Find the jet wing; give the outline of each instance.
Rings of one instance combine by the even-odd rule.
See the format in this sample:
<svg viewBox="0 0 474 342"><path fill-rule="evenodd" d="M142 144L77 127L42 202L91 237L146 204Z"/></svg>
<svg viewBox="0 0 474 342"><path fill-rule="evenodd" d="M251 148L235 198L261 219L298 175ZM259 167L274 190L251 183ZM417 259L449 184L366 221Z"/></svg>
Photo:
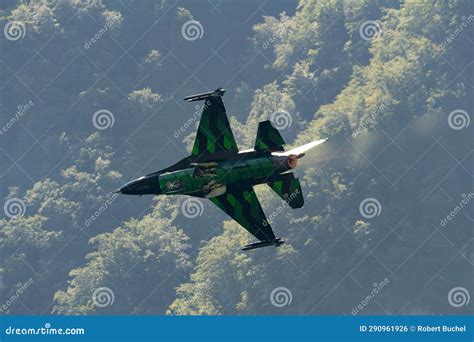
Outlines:
<svg viewBox="0 0 474 342"><path fill-rule="evenodd" d="M259 240L265 242L276 241L275 236L270 225L267 220L252 186L247 186L242 188L229 190L224 194L216 197L209 198L211 201L230 216Z"/></svg>
<svg viewBox="0 0 474 342"><path fill-rule="evenodd" d="M229 151L238 153L238 148L228 121L225 108L221 96L210 96L205 99L204 106L196 137L192 151L192 156L198 156L207 153L212 153L222 151Z"/></svg>

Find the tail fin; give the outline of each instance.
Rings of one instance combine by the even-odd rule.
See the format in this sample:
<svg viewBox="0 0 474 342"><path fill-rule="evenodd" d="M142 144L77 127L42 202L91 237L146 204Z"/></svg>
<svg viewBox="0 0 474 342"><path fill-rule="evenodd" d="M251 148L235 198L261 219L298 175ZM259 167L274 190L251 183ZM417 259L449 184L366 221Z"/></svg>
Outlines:
<svg viewBox="0 0 474 342"><path fill-rule="evenodd" d="M255 145L255 150L284 151L284 148L282 147L285 143L278 130L274 128L269 120L259 123Z"/></svg>
<svg viewBox="0 0 474 342"><path fill-rule="evenodd" d="M304 200L299 180L294 177L293 173L290 173L281 175L281 178L268 184L292 209L301 208L304 204Z"/></svg>

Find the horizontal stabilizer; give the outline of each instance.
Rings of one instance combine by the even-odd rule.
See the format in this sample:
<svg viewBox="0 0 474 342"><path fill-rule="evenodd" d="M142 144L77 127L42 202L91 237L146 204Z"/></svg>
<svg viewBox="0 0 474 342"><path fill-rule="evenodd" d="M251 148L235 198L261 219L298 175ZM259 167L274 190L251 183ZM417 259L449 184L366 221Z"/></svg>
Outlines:
<svg viewBox="0 0 474 342"><path fill-rule="evenodd" d="M191 95L183 98L183 100L185 100L189 102L204 100L211 97L218 97L223 96L226 91L225 89L220 87L221 88L218 88L214 91L203 93Z"/></svg>
<svg viewBox="0 0 474 342"><path fill-rule="evenodd" d="M301 208L304 204L304 200L299 180L293 176L293 173L283 174L278 180L267 183L279 196L282 199L293 209Z"/></svg>
<svg viewBox="0 0 474 342"><path fill-rule="evenodd" d="M293 155L300 156L304 155L307 151L323 143L328 140L327 137L326 139L316 140L318 141L313 141L304 145L297 147L291 150L280 152L273 152L272 155L279 156L289 156Z"/></svg>
<svg viewBox="0 0 474 342"><path fill-rule="evenodd" d="M285 149L281 146L285 144L285 143L278 130L274 128L269 120L258 123L259 124L255 144L255 150L258 151L266 150L273 151L282 151Z"/></svg>
<svg viewBox="0 0 474 342"><path fill-rule="evenodd" d="M250 244L247 245L242 248L243 251L250 250L254 249L261 248L274 245L276 248L285 242L279 238L275 238L277 239L271 240L258 242Z"/></svg>

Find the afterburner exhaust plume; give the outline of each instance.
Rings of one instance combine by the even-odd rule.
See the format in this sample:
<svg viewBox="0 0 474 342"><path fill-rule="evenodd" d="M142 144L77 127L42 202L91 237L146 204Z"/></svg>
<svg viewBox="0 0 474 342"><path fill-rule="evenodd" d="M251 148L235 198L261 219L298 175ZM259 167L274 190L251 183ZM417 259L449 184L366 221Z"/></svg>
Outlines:
<svg viewBox="0 0 474 342"><path fill-rule="evenodd" d="M329 165L333 167L353 167L366 165L372 161L387 146L394 143L406 145L412 140L421 136L429 136L441 129L445 118L441 113L430 112L413 119L404 127L402 127L394 133L385 132L381 130L368 132L355 136L341 136L332 138L320 146L316 149L306 152L306 156L299 161L298 166L305 167L314 167L321 168L322 166ZM396 143L395 139L400 143Z"/></svg>

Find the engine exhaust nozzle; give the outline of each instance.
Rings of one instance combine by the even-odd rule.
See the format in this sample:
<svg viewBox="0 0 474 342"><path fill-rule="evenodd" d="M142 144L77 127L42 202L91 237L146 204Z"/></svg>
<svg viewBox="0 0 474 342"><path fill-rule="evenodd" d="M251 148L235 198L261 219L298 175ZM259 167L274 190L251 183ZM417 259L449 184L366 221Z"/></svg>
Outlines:
<svg viewBox="0 0 474 342"><path fill-rule="evenodd" d="M292 155L288 157L288 162L287 160L288 166L291 169L295 168L298 164L298 156L294 155Z"/></svg>

